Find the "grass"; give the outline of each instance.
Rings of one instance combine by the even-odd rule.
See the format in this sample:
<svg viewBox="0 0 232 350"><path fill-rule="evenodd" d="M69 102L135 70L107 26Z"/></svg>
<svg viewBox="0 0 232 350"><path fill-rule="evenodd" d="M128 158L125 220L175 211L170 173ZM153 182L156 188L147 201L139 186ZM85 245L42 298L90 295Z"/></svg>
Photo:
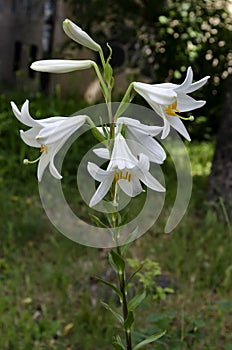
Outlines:
<svg viewBox="0 0 232 350"><path fill-rule="evenodd" d="M1 209L0 234L0 350L27 350L36 349L75 350L112 349L111 342L112 335L119 331L111 315L101 306L100 299L115 304L115 299L106 288L95 281L93 275L113 277L107 263L107 250L88 248L70 241L55 230L46 217L40 203L34 167L23 167L20 162L27 150L16 139L18 123L10 119L7 128L2 129L2 141L8 134L11 138L8 146L8 159L0 171ZM156 301L151 293L137 312L137 319L133 336L138 342L145 335L166 329L168 333L154 345L149 345L146 349L195 350L232 350L232 264L231 257L232 237L224 222L220 222L214 212L210 211L204 198L213 150L213 143L207 142L193 143L188 147L193 169L193 178L194 182L192 199L187 214L172 234L165 235L163 231L168 211L164 210L158 223L153 229L132 244L128 257L141 259L149 258L160 263L162 273L176 292L168 295L165 300ZM172 184L173 179L170 175L166 180ZM2 146L5 153L7 147L3 141ZM7 121L6 114L1 119ZM170 195L170 205L174 196ZM8 128L10 124L12 129L10 133Z"/></svg>

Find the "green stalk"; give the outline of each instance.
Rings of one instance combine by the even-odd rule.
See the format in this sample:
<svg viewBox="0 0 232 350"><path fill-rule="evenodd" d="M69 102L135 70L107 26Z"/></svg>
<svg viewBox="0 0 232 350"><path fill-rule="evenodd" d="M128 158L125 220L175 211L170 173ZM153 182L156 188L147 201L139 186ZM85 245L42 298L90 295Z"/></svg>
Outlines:
<svg viewBox="0 0 232 350"><path fill-rule="evenodd" d="M115 121L116 121L118 117L122 114L125 109L125 104L130 103L134 96L134 94L131 94L131 90L133 89L133 81L129 86L119 106L115 114Z"/></svg>
<svg viewBox="0 0 232 350"><path fill-rule="evenodd" d="M97 76L99 80L100 85L105 99L107 101L109 97L109 92L107 87L105 83L101 73L99 69L97 64L94 62L93 61L92 65L95 70Z"/></svg>
<svg viewBox="0 0 232 350"><path fill-rule="evenodd" d="M128 315L128 305L126 289L126 284L125 271L122 273L118 273L118 278L119 282L120 290L122 294L122 305L123 317L124 321L127 319ZM131 330L128 330L124 329L126 342L126 349L128 350L132 350L131 335ZM123 255L121 254L121 250L119 246L117 248L117 252L123 259Z"/></svg>
<svg viewBox="0 0 232 350"><path fill-rule="evenodd" d="M104 68L106 63L105 60L104 55L102 50L102 48L99 52L100 57L103 68Z"/></svg>

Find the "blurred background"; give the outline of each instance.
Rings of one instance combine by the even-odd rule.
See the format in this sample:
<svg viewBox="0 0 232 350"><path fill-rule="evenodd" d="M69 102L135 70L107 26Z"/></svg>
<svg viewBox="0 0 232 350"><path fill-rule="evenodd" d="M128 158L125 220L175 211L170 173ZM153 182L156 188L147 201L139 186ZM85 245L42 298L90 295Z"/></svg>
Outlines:
<svg viewBox="0 0 232 350"><path fill-rule="evenodd" d="M29 67L33 61L47 58L92 59L99 63L99 56L69 40L62 30L62 23L65 18L69 18L92 36L108 55L107 41L113 49L112 63L116 78L114 101L119 101L130 82L135 80L150 83L174 82L179 84L184 80L188 66L192 66L195 81L210 74L209 83L192 96L207 101L205 107L194 111L195 122L185 122L193 141L190 145L186 143L192 164L193 194L188 213L172 235L164 235L163 230L169 211L175 198L176 180L169 157L163 168L168 189L166 207L159 222L150 232L134 244L130 257L148 258L159 261L162 271L159 287L172 286L176 292L166 296L154 298L154 289L150 294L144 307L140 309L140 332L135 332L134 337L140 339L148 332L165 328L168 332L162 341L150 349L232 350L232 225L231 220L232 186L232 90L231 86L232 60L232 2L228 0L108 0L0 0L0 253L0 346L1 350L54 349L111 349L110 340L115 330L110 317L100 304L99 299L111 297L89 276L110 274L106 261L107 251L100 251L76 245L57 233L46 218L39 200L36 175L36 166L23 166L23 158L36 159L38 152L24 145L19 136L19 129L23 128L13 115L9 106L12 99L20 107L26 98L30 100L30 112L36 119L57 115L69 115L88 105L103 102L97 80L93 71L87 71L56 75L34 72ZM73 170L92 141L87 134L73 149L64 166L64 189L74 211L86 220L88 210L76 193L76 177ZM133 102L147 105L137 96ZM149 310L155 309L153 318L147 316Z"/></svg>

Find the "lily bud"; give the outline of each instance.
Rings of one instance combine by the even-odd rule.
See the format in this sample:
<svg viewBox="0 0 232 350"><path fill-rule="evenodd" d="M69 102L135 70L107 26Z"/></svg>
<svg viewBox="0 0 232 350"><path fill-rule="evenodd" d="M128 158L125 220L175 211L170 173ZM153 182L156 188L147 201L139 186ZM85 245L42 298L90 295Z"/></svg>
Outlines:
<svg viewBox="0 0 232 350"><path fill-rule="evenodd" d="M50 60L42 60L33 62L30 68L36 71L42 72L57 73L66 73L78 70L81 70L91 68L94 62L90 60L70 60L56 59L52 59Z"/></svg>
<svg viewBox="0 0 232 350"><path fill-rule="evenodd" d="M68 19L64 19L66 20L63 23L63 29L66 34L67 35L73 40L78 43L92 50L97 51L101 51L101 46L97 43L84 31L78 26Z"/></svg>

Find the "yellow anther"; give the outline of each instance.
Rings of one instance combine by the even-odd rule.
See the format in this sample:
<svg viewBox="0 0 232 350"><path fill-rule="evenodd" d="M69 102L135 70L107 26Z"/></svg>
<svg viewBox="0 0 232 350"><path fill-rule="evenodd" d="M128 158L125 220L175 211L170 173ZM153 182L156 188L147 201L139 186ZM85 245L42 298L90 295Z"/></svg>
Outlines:
<svg viewBox="0 0 232 350"><path fill-rule="evenodd" d="M177 102L176 100L173 104L169 105L165 108L165 111L168 115L173 116L179 116L175 113L177 112L178 114L180 111L181 110L177 109Z"/></svg>
<svg viewBox="0 0 232 350"><path fill-rule="evenodd" d="M45 145L41 145L40 150L41 153L44 152L47 154L48 152L48 147Z"/></svg>
<svg viewBox="0 0 232 350"><path fill-rule="evenodd" d="M128 172L126 172L126 174L122 176L122 180L123 179L127 180L128 174Z"/></svg>
<svg viewBox="0 0 232 350"><path fill-rule="evenodd" d="M114 177L116 183L119 179L119 177L118 173L116 173L115 172Z"/></svg>
<svg viewBox="0 0 232 350"><path fill-rule="evenodd" d="M129 183L131 180L131 174L127 171L126 170L125 176L121 170L120 169L119 173L115 173L114 175L114 179L116 183L119 179L123 179L128 181Z"/></svg>

